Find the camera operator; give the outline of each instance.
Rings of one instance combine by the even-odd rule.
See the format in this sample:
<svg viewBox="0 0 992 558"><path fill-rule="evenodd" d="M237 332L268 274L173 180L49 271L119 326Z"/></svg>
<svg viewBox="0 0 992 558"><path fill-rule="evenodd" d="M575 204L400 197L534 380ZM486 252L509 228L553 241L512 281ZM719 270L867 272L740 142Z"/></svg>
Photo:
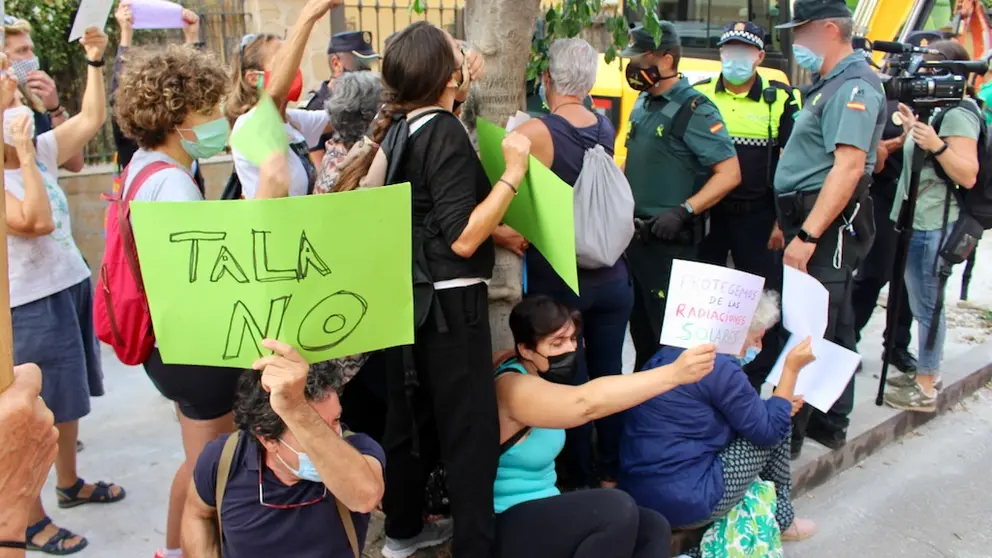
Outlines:
<svg viewBox="0 0 992 558"><path fill-rule="evenodd" d="M930 123L919 121L908 106L900 103L899 110L906 136L903 167L891 217L897 219L903 202L907 198L912 170L913 151L917 145L927 153L920 177L904 279L913 315L918 319L919 367L915 375L903 375L888 382L896 388L887 392L884 399L888 405L898 409L923 412L934 412L941 381L939 374L946 326L942 307L938 311L935 341L929 350L926 339L937 309L941 286L938 271L940 266L939 255L945 238L960 214L960 209L946 182L938 175L938 166L954 184L969 190L976 184L979 170L977 143L981 130L980 111L972 98L966 97L958 105L945 109L937 131ZM939 51L942 55L927 55L926 60L969 60L969 55L958 42L945 40L929 44L928 48Z"/></svg>
<svg viewBox="0 0 992 558"><path fill-rule="evenodd" d="M784 264L814 276L829 292L828 323L824 338L854 351L855 337L851 289L854 270L867 251L874 235L874 223L868 189L885 118L882 82L866 61L864 54L852 48L854 22L845 0L795 0L793 21L779 27L794 29L793 55L801 67L821 77L809 91L790 138L781 156L774 186L779 222L787 241ZM816 413L808 406L798 414L793 434L793 451L800 449L805 434L833 450L845 444L854 391L853 378L829 413Z"/></svg>

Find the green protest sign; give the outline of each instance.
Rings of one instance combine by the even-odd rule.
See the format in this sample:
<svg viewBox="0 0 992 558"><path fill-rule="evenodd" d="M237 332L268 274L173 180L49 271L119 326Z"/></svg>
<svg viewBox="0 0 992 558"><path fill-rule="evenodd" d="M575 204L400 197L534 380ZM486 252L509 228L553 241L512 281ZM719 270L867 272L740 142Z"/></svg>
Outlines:
<svg viewBox="0 0 992 558"><path fill-rule="evenodd" d="M131 206L133 227L158 346L166 363L248 367L265 352L259 343L268 336L294 345L310 363L414 342L412 292L410 186L406 184L336 194L264 200L176 202L134 202Z"/></svg>
<svg viewBox="0 0 992 558"><path fill-rule="evenodd" d="M236 150L254 165L259 167L274 153L283 153L288 149L289 142L283 119L272 99L266 93L231 135L229 142L232 148Z"/></svg>
<svg viewBox="0 0 992 558"><path fill-rule="evenodd" d="M573 190L554 173L531 156L528 173L517 194L506 213L504 222L520 233L541 252L558 274L575 293L579 293L575 247L573 201ZM502 151L502 141L507 132L502 128L480 117L477 122L477 132L480 156L487 175L494 185L506 169Z"/></svg>

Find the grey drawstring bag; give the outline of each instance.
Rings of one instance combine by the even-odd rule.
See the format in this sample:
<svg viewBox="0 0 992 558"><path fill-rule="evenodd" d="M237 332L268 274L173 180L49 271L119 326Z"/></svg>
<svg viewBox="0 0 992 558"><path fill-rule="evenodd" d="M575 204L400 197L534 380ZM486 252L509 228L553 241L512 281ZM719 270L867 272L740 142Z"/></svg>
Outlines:
<svg viewBox="0 0 992 558"><path fill-rule="evenodd" d="M585 151L582 169L574 185L575 246L578 266L584 269L593 269L613 266L624 252L634 235L634 202L630 186L624 174L600 144Z"/></svg>

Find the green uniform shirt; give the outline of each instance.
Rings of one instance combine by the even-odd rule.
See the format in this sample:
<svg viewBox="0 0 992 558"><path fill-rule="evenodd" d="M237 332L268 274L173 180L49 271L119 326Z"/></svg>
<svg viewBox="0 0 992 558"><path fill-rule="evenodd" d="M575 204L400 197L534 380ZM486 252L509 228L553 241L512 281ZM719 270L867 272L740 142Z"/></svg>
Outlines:
<svg viewBox="0 0 992 558"><path fill-rule="evenodd" d="M662 112L669 101L685 105L700 94L694 90L686 78L682 78L674 87L659 96L652 97L645 93L638 98L630 117L630 129L626 142L627 151L626 171L635 202L635 215L642 218L651 217L683 203L699 189L711 173L710 166L735 156L736 152L725 125L717 108L706 102L701 103L691 115L683 138L679 139L665 132L672 128L672 117Z"/></svg>
<svg viewBox="0 0 992 558"><path fill-rule="evenodd" d="M943 224L943 211L948 192L945 181L939 177L934 167L935 163L931 157L927 157L921 170L919 188L914 214L913 229L920 231L931 231L941 229ZM942 139L954 136L975 139L979 138L981 124L977 116L968 109L957 107L948 110L940 124L938 134ZM893 221L897 221L902 204L907 196L911 173L912 157L915 146L912 137L908 136L905 143L903 155L904 161L892 212L890 216ZM953 224L959 216L959 210L955 198L951 194L948 223Z"/></svg>
<svg viewBox="0 0 992 558"><path fill-rule="evenodd" d="M792 135L781 156L774 180L774 190L779 193L819 191L834 164L834 153L838 145L849 145L866 152L865 174L872 174L876 158L876 150L884 128L884 120L880 120L879 114L885 115L885 98L881 90L863 79L858 78L845 81L834 94L822 100L815 89L805 99L803 110L799 113ZM853 64L867 64L863 54L858 50L842 59L822 80L845 79L841 74ZM821 102L825 103L819 114L811 108Z"/></svg>

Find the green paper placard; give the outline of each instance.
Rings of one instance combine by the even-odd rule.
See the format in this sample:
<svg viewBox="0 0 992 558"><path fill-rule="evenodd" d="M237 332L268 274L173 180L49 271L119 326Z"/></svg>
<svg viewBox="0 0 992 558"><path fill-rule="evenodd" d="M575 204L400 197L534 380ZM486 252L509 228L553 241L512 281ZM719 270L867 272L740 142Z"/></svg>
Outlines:
<svg viewBox="0 0 992 558"><path fill-rule="evenodd" d="M283 119L272 99L266 93L251 112L247 114L242 122L232 134L229 141L232 148L236 150L255 166L260 167L272 154L285 152L288 148L289 142Z"/></svg>
<svg viewBox="0 0 992 558"><path fill-rule="evenodd" d="M530 157L529 169L516 197L505 214L504 222L520 233L538 249L568 286L577 294L579 293L575 248L573 200L573 189L534 157ZM506 130L480 117L477 122L477 132L480 156L487 175L494 185L506 169L502 151L502 141L506 134Z"/></svg>
<svg viewBox="0 0 992 558"><path fill-rule="evenodd" d="M158 346L165 363L224 366L247 368L264 353L259 342L269 336L294 345L310 363L414 342L411 249L411 197L409 184L393 186L335 194L263 200L178 202L134 202L131 207L134 232Z"/></svg>

